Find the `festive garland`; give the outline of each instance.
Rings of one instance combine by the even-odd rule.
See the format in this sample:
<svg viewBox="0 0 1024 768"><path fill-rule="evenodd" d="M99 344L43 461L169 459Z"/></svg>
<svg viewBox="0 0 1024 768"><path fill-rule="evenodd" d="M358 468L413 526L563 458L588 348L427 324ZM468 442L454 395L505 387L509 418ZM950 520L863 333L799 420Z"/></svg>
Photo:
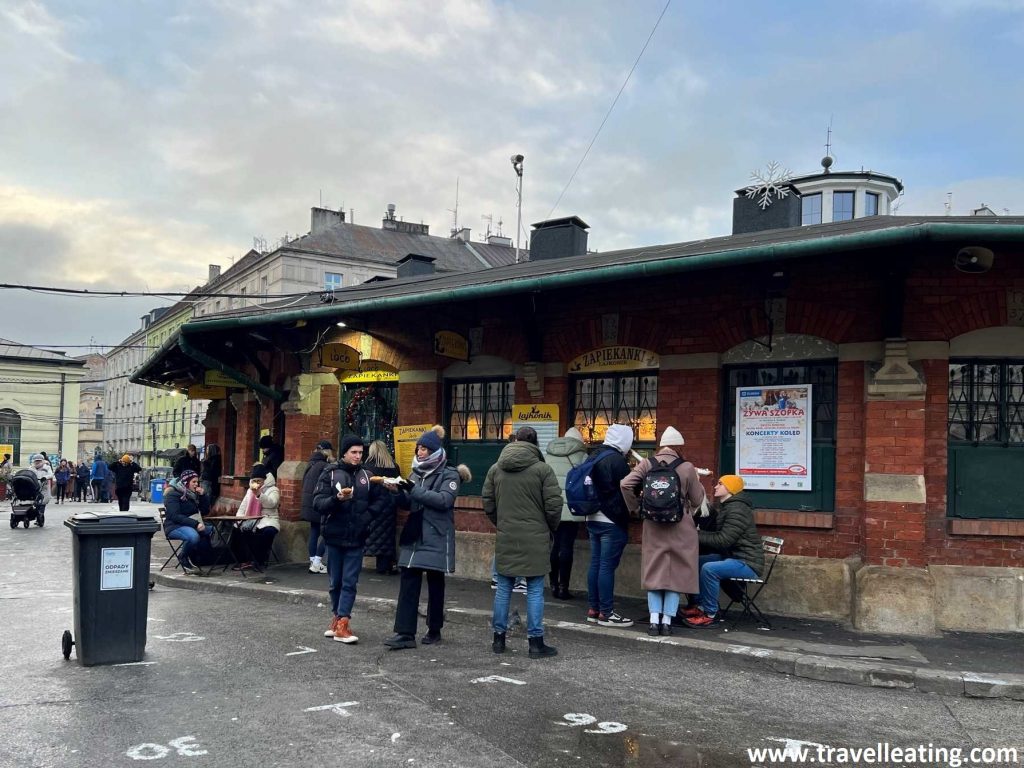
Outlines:
<svg viewBox="0 0 1024 768"><path fill-rule="evenodd" d="M389 404L380 392L371 384L354 392L346 408L345 415L346 429L356 433L355 422L359 410L369 399L375 401L376 411L378 415L375 425L376 433L388 436L395 423L390 411Z"/></svg>

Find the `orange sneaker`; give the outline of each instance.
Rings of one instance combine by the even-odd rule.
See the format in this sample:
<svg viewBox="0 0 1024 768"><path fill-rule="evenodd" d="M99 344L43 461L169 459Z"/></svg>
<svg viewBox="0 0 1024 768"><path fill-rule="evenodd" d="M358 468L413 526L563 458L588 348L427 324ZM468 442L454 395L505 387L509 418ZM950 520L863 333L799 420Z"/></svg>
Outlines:
<svg viewBox="0 0 1024 768"><path fill-rule="evenodd" d="M358 642L358 637L353 634L349 626L349 617L338 618L337 626L334 631L334 640L342 643L353 644Z"/></svg>
<svg viewBox="0 0 1024 768"><path fill-rule="evenodd" d="M695 618L700 616L703 612L698 603L694 605L686 608L680 614L682 618Z"/></svg>
<svg viewBox="0 0 1024 768"><path fill-rule="evenodd" d="M329 628L324 632L324 637L335 637L335 632L336 634L339 619L338 617L334 617Z"/></svg>

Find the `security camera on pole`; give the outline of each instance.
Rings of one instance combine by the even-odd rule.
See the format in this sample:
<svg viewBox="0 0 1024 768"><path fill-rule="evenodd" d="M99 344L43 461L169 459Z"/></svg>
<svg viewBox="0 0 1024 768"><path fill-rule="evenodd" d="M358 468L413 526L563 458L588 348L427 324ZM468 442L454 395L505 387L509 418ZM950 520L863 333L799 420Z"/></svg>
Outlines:
<svg viewBox="0 0 1024 768"><path fill-rule="evenodd" d="M516 154L511 156L510 160L518 178L517 187L517 223L516 238L515 263L519 263L520 259L520 242L521 220L522 184L524 156L521 154Z"/></svg>

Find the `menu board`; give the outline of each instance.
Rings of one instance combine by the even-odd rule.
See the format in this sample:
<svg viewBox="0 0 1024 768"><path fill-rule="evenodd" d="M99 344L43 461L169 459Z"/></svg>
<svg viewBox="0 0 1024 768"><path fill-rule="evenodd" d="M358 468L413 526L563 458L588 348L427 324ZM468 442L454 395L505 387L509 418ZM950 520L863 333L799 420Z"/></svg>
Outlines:
<svg viewBox="0 0 1024 768"><path fill-rule="evenodd" d="M422 434L431 428L434 424L429 423L416 425L398 426L393 428L396 463L400 474L403 478L408 478L411 471L412 461L415 455L416 442Z"/></svg>
<svg viewBox="0 0 1024 768"><path fill-rule="evenodd" d="M811 463L812 455L811 422L812 385L791 386L737 387L736 408L736 474L743 477L745 488L763 490L812 491Z"/></svg>

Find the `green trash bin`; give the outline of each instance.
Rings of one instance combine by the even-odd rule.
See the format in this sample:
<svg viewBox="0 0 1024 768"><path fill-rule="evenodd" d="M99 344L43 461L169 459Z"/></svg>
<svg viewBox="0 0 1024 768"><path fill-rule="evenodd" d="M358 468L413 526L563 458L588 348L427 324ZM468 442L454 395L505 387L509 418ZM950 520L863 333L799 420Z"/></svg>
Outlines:
<svg viewBox="0 0 1024 768"><path fill-rule="evenodd" d="M124 513L96 513L86 512L73 515L63 522L72 531L74 615L74 639L67 630L62 639L62 650L66 659L70 657L71 645L76 646L76 658L83 665L138 662L143 659L146 643L151 537L160 528L153 516Z"/></svg>

